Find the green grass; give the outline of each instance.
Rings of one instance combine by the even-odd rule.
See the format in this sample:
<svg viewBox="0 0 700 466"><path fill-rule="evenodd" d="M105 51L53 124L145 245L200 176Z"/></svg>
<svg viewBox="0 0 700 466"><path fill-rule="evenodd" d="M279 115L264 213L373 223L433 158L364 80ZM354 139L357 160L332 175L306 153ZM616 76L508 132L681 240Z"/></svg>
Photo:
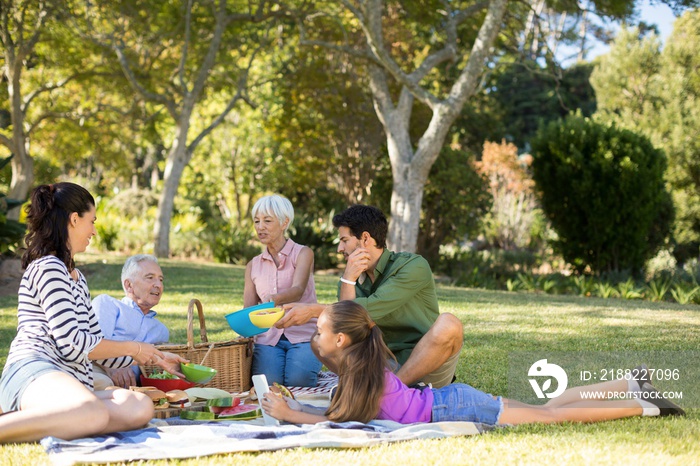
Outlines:
<svg viewBox="0 0 700 466"><path fill-rule="evenodd" d="M678 304L476 290L441 286L438 291L442 311L452 312L464 322L464 345L457 373L458 379L490 393L508 395L509 359L519 352L634 352L686 351L695 356L700 345L700 306ZM479 436L405 442L355 450L299 449L257 453L241 453L178 461L139 462L130 464L227 465L266 465L331 464L414 465L439 464L539 464L546 462L577 464L607 463L654 464L697 464L700 453L700 410L697 403L682 403L689 410L685 418L637 418L587 425L570 424L554 426L532 425L502 429ZM186 305L195 296L203 302L210 342L227 340L235 336L223 319L223 315L242 307L243 267L207 263L168 260L161 263L166 279L166 292L159 308L159 316L171 330L171 341L185 343ZM85 273L93 295L107 293L120 297L119 275L123 256L83 255L79 268ZM48 458L37 444L0 446L0 464L48 464ZM0 364L4 364L16 324L16 297L0 297ZM335 294L336 278L316 275L319 301L331 302ZM698 360L689 357L684 375L695 379L685 381L693 389L698 383Z"/></svg>

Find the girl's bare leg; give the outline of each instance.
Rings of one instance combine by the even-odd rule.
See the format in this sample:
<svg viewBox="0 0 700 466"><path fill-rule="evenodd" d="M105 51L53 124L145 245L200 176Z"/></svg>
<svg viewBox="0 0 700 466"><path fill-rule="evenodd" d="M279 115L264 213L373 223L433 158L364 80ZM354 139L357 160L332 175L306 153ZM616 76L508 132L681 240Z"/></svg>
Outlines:
<svg viewBox="0 0 700 466"><path fill-rule="evenodd" d="M568 421L589 423L642 415L643 411L640 405L634 400L586 401L579 401L562 406L540 405L542 406L529 405L515 400L503 399L505 405L497 424L509 424L514 425L528 423L556 423Z"/></svg>
<svg viewBox="0 0 700 466"><path fill-rule="evenodd" d="M545 405L549 407L558 407L582 401L600 400L604 400L608 399L607 393L612 393L627 392L628 388L627 380L622 379L609 381L583 386L570 388L566 390L559 396L550 400ZM586 392L590 395L585 398L582 396L582 392Z"/></svg>

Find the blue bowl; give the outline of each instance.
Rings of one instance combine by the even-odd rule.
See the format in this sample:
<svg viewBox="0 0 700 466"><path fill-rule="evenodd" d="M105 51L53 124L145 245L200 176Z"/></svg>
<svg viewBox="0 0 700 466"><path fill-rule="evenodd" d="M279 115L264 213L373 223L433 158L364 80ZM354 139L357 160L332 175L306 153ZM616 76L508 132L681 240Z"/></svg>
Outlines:
<svg viewBox="0 0 700 466"><path fill-rule="evenodd" d="M259 310L273 308L275 307L274 302L268 302L246 308L224 315L230 327L238 334L243 337L251 337L264 332L268 330L268 328L261 328L254 325L251 321L249 315L252 312Z"/></svg>

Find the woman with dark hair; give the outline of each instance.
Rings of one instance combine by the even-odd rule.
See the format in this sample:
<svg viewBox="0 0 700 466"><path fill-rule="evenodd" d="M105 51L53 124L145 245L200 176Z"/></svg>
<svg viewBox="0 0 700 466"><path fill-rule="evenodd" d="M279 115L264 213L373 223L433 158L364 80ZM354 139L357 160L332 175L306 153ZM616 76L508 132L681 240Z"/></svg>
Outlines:
<svg viewBox="0 0 700 466"><path fill-rule="evenodd" d="M117 368L135 363L156 365L179 375L179 363L186 361L176 355L159 351L152 345L140 342L104 340L92 308L86 279L74 266L75 254L85 251L95 231L95 201L87 190L71 182L38 186L31 194L31 203L27 208L27 234L25 240L27 248L21 261L25 269L18 295L18 327L0 381L0 407L4 413L0 418L0 443L28 441L35 441L49 435L69 439L142 427L154 416L152 400L144 394L121 389L93 392L92 360L107 361Z"/></svg>

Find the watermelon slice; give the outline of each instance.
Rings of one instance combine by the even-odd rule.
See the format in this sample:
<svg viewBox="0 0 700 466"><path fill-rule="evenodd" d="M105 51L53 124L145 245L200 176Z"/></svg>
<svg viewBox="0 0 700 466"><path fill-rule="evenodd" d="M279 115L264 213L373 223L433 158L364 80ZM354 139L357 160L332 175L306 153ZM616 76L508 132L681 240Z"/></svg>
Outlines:
<svg viewBox="0 0 700 466"><path fill-rule="evenodd" d="M220 420L243 420L254 419L262 416L262 412L258 405L248 404L243 404L231 407L223 410L217 414L216 418Z"/></svg>
<svg viewBox="0 0 700 466"><path fill-rule="evenodd" d="M230 396L220 398L210 399L206 401L206 406L219 407L229 407L234 406L234 398Z"/></svg>
<svg viewBox="0 0 700 466"><path fill-rule="evenodd" d="M193 420L208 421L215 420L216 417L214 413L199 411L189 410L185 409L180 412L180 419Z"/></svg>
<svg viewBox="0 0 700 466"><path fill-rule="evenodd" d="M208 411L217 414L221 413L221 412L239 405L241 401L240 398L235 397L231 399L233 400L229 400L228 404L211 404L207 403L207 407ZM212 401L214 400L209 400Z"/></svg>

